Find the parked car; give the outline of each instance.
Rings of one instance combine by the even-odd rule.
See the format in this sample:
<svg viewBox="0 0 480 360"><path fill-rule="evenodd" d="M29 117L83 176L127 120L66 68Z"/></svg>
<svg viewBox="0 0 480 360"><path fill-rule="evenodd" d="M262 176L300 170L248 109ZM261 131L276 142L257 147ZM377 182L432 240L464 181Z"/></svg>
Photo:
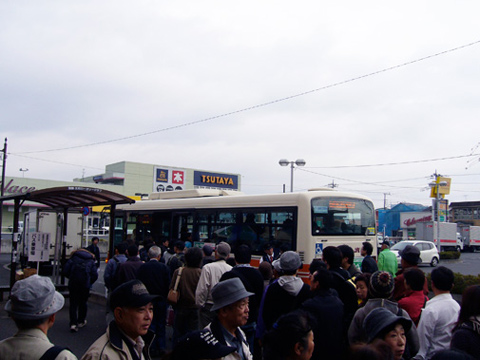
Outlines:
<svg viewBox="0 0 480 360"><path fill-rule="evenodd" d="M420 251L421 264L428 264L433 267L437 266L439 262L440 257L437 249L433 243L428 241L418 240L407 240L396 243L391 249L391 250L397 257L398 264L400 265L401 261L401 258L398 252L402 250L408 245L412 245L418 248Z"/></svg>

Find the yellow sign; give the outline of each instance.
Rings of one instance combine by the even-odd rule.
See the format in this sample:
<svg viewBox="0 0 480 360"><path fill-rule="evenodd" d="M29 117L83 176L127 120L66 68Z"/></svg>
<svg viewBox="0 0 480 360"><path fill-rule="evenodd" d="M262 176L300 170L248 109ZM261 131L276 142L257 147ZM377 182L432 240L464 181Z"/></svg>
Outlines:
<svg viewBox="0 0 480 360"><path fill-rule="evenodd" d="M110 211L110 205L105 205L103 206L92 206L92 212L104 212L109 213ZM128 196L128 198L130 198L136 201L141 201L141 196Z"/></svg>
<svg viewBox="0 0 480 360"><path fill-rule="evenodd" d="M444 198L445 195L450 195L451 178L441 177L437 177L437 179L435 183L436 185L431 187L431 193L430 197L432 198L436 198L437 196L437 188L438 190L439 198Z"/></svg>

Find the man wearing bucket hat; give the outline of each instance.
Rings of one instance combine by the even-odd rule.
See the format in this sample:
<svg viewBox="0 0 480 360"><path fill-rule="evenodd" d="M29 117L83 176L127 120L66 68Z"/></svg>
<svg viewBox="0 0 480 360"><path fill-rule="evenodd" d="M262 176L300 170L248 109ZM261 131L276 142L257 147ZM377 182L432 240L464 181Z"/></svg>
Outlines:
<svg viewBox="0 0 480 360"><path fill-rule="evenodd" d="M12 337L4 340L0 342L0 359L8 359L37 360L48 352L47 358L61 360L67 360L78 359L70 351L64 348L52 345L47 336L48 330L54 325L56 313L64 306L64 297L56 291L54 286L50 278L33 275L23 280L17 281L12 288L11 293L11 297L5 305L5 309L15 322L18 332Z"/></svg>
<svg viewBox="0 0 480 360"><path fill-rule="evenodd" d="M211 311L216 311L216 316L213 320L205 329L210 330L216 339L223 345L236 348L236 351L228 355L223 359L228 360L240 359L245 360L252 360L253 357L244 333L240 328L247 323L249 314L249 297L254 294L247 291L239 278L227 279L216 284L212 291L213 304Z"/></svg>
<svg viewBox="0 0 480 360"><path fill-rule="evenodd" d="M141 281L137 280L131 280L117 287L112 293L110 299L110 306L114 314L114 319L108 326L106 333L94 342L83 356L82 360L114 359L123 360L151 360L149 352L151 344L155 336L149 329L151 323L153 318L153 306L152 302L158 298L158 295L151 295Z"/></svg>

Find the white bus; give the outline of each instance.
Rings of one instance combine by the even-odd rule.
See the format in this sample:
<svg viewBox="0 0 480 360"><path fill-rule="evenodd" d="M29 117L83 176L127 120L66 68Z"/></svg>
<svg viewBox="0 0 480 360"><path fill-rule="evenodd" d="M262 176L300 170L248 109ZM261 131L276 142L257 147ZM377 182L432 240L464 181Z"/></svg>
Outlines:
<svg viewBox="0 0 480 360"><path fill-rule="evenodd" d="M323 188L303 192L257 195L246 195L241 192L207 189L176 191L150 194L149 199L130 204L117 206L116 223L122 230L123 239L132 238L140 245L149 236L155 241L166 238L171 241L191 239L195 247L207 243L229 242L233 250L237 245L246 244L251 247L254 259L252 263L257 264L267 243L272 245L275 251L286 250L293 250L299 253L304 263L308 265L314 258L321 258L323 247L347 244L354 249L356 258L360 257L360 250L364 241L370 241L376 253L376 221L374 205L371 200L364 196Z"/></svg>

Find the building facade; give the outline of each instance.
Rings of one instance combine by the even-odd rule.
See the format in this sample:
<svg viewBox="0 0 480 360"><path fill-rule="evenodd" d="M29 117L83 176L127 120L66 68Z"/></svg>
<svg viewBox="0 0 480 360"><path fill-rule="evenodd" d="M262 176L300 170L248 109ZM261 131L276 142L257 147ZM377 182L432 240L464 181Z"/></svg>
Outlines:
<svg viewBox="0 0 480 360"><path fill-rule="evenodd" d="M467 225L480 226L480 201L468 201L464 202L451 202L449 212L451 222L461 223Z"/></svg>
<svg viewBox="0 0 480 360"><path fill-rule="evenodd" d="M106 165L104 173L89 177L74 179L72 182L18 177L5 177L5 184L1 184L4 188L4 196L21 194L47 188L69 186L84 186L100 188L118 193L127 196L145 197L152 193L165 191L188 190L202 188L223 189L241 191L241 174L236 174L151 164L122 161L117 163ZM2 233L11 234L13 226L13 201L4 201L2 209ZM19 219L23 219L24 213L43 208L40 204L26 202L22 206Z"/></svg>

